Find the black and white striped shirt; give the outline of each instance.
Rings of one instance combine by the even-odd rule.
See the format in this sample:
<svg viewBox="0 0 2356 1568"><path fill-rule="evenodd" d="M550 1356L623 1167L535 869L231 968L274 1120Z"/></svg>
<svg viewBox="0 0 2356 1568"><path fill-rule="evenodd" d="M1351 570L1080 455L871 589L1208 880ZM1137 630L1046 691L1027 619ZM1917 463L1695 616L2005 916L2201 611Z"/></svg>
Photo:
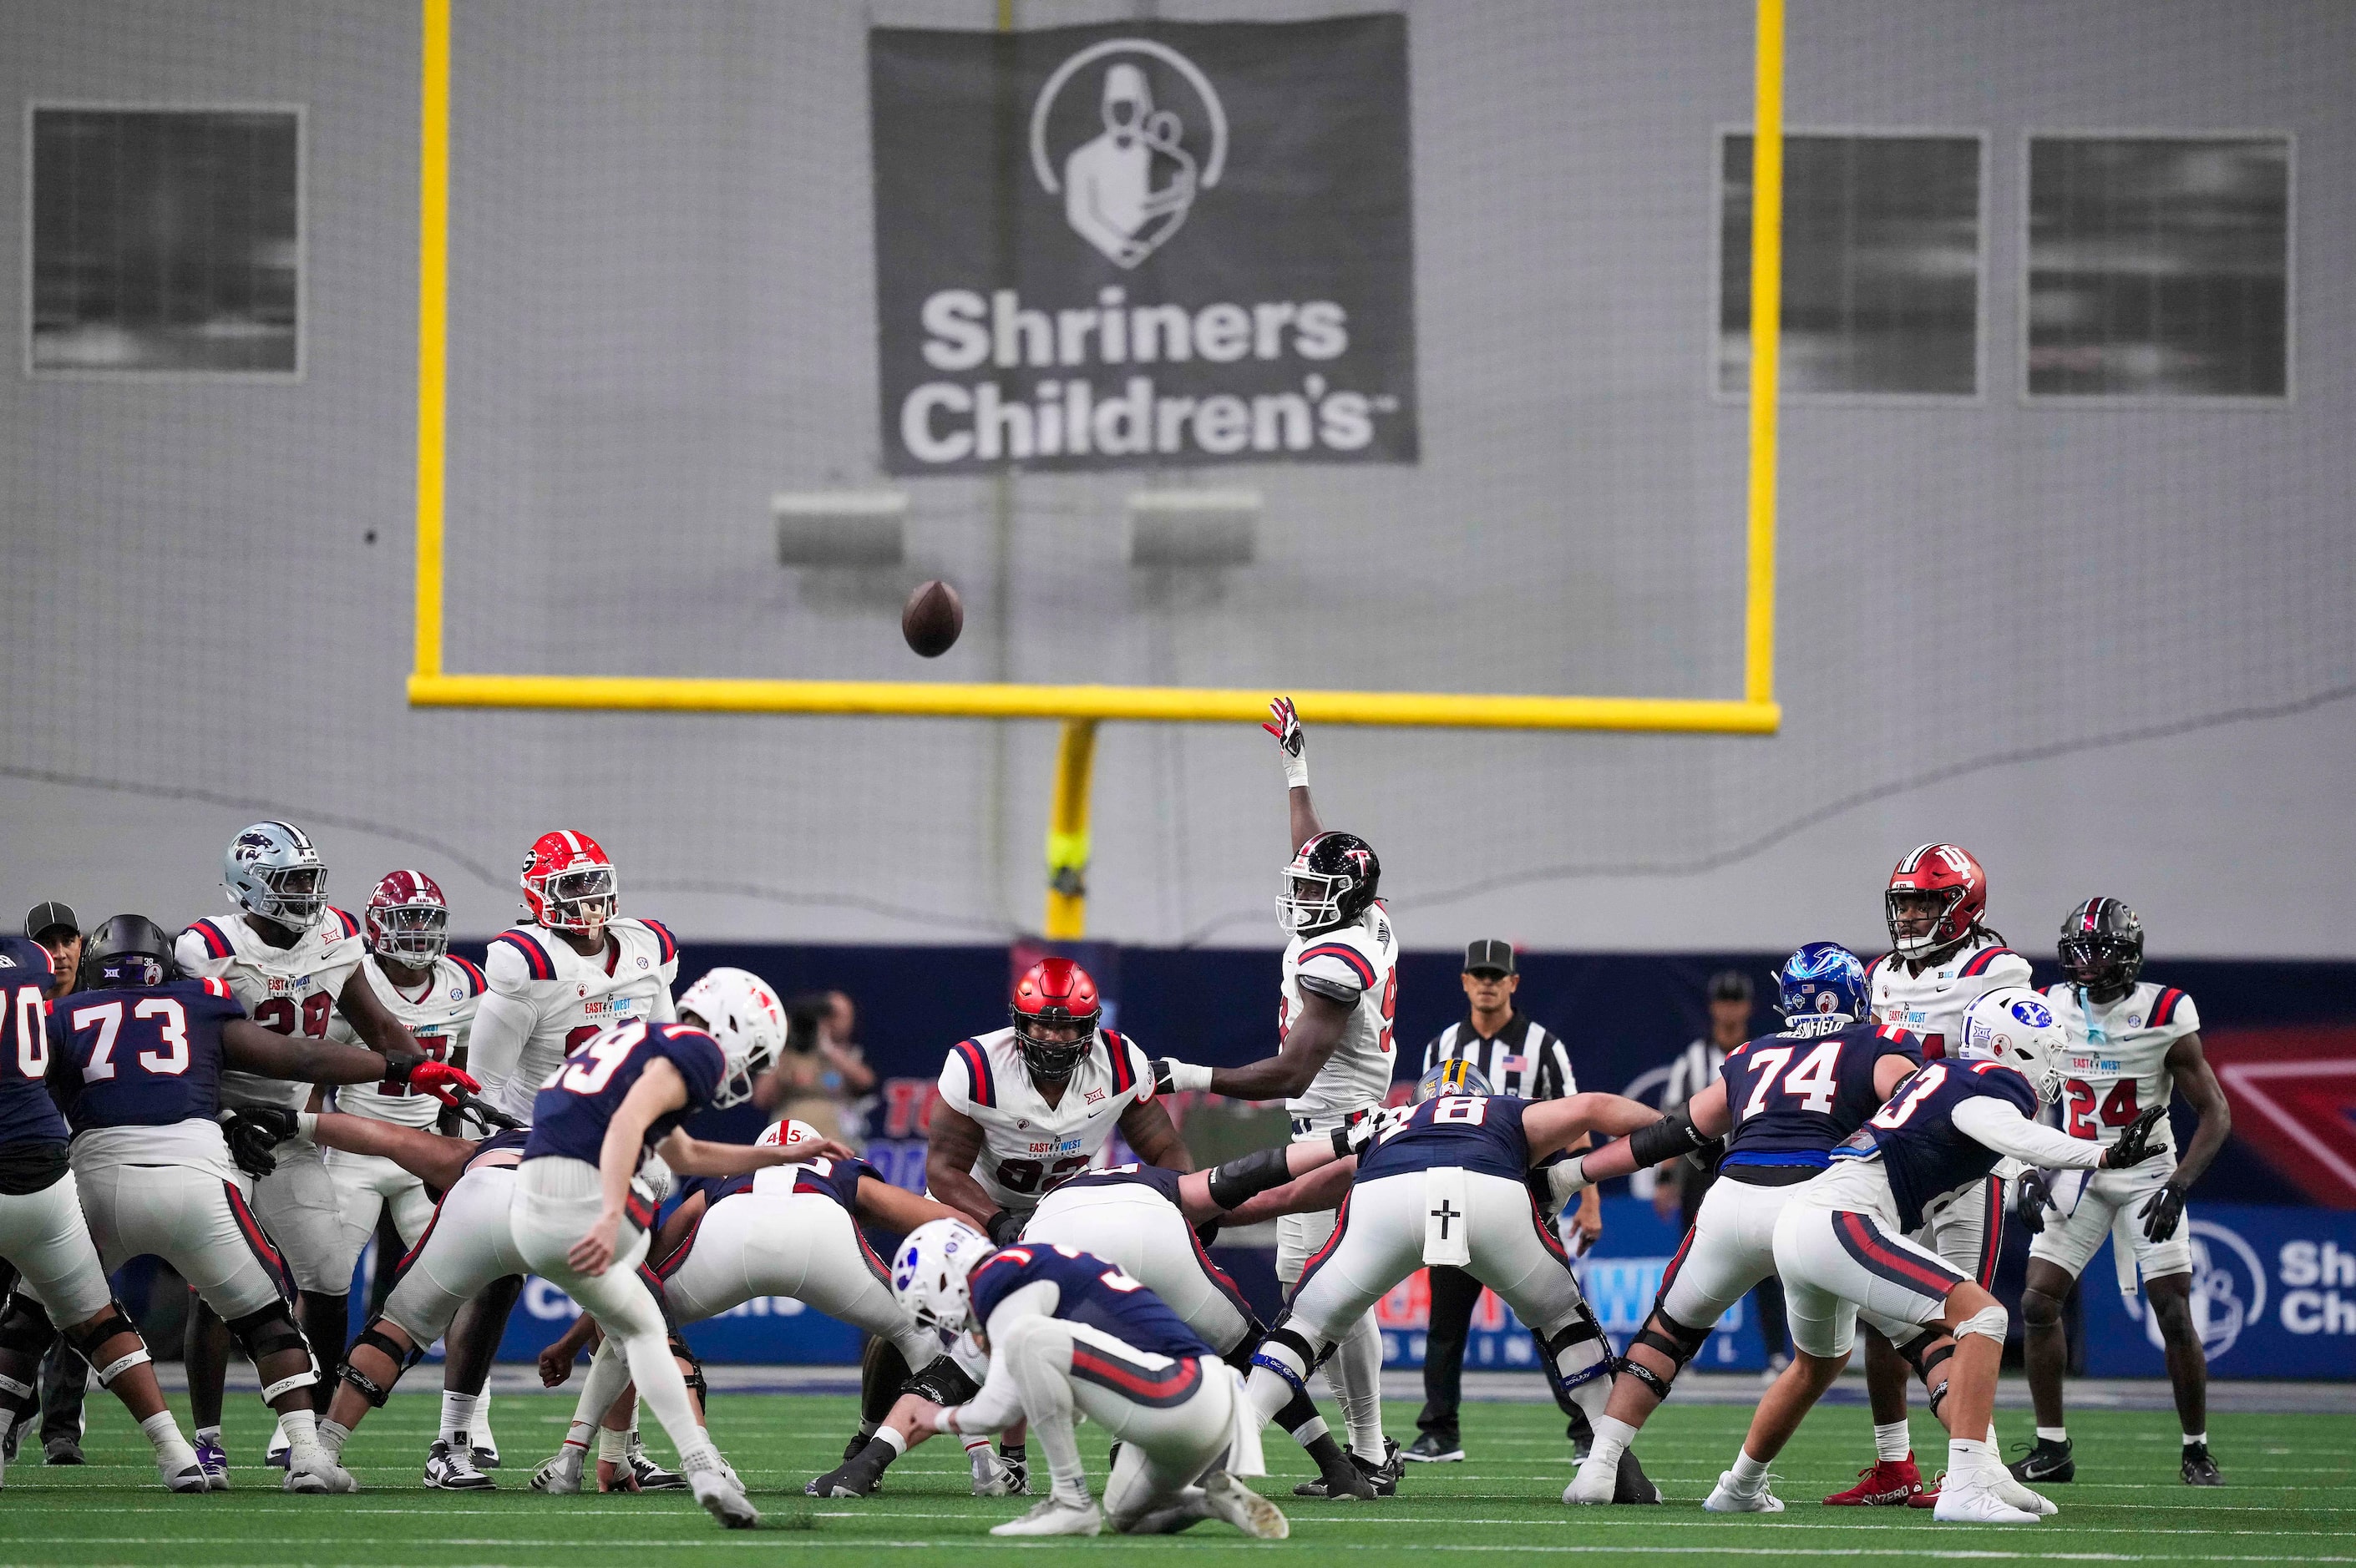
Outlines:
<svg viewBox="0 0 2356 1568"><path fill-rule="evenodd" d="M1441 1061L1462 1058L1477 1069L1498 1094L1537 1101L1564 1096L1578 1092L1567 1048L1560 1038L1516 1009L1495 1036L1483 1038L1468 1019L1451 1025L1427 1045L1420 1072L1428 1072Z"/></svg>

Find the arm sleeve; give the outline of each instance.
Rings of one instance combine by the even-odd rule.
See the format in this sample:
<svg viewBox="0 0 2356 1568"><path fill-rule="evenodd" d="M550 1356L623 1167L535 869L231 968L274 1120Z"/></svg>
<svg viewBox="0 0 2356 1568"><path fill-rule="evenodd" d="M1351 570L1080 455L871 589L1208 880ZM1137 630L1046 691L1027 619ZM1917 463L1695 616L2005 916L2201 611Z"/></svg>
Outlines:
<svg viewBox="0 0 2356 1568"><path fill-rule="evenodd" d="M1981 1095L1964 1100L1950 1114L1957 1129L1989 1149L2045 1168L2097 1168L2104 1147L2088 1140L2073 1138L2058 1130L2029 1120L2016 1105L1991 1096Z"/></svg>
<svg viewBox="0 0 2356 1568"><path fill-rule="evenodd" d="M498 1092L517 1071L535 1019L535 1010L518 988L503 988L498 973L499 962L496 952L490 964L491 986L479 1000L468 1035L469 1072L483 1084L487 1094Z"/></svg>
<svg viewBox="0 0 2356 1568"><path fill-rule="evenodd" d="M957 1431L969 1435L998 1432L1023 1418L1023 1404L1010 1364L1003 1354L993 1353L981 1392L958 1411ZM1026 1317L1052 1316L1061 1293L1052 1280L1035 1280L1012 1291L1001 1299L991 1314L987 1325L993 1345L1002 1342L1014 1322Z"/></svg>

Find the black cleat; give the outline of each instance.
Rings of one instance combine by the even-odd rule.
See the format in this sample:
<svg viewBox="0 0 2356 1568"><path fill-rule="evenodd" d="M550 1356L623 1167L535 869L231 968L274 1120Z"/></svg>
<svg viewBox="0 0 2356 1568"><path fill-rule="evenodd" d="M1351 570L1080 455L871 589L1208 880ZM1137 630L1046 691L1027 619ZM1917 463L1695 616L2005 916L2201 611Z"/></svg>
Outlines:
<svg viewBox="0 0 2356 1568"><path fill-rule="evenodd" d="M2024 1457L2008 1467L2011 1477L2025 1484L2059 1484L2071 1482L2074 1477L2074 1462L2071 1445L2067 1440L2056 1441L2038 1438Z"/></svg>
<svg viewBox="0 0 2356 1568"><path fill-rule="evenodd" d="M1645 1475L1632 1449L1626 1449L1621 1454L1616 1471L1614 1494L1612 1500L1615 1504L1651 1505L1663 1504L1665 1499L1658 1486Z"/></svg>
<svg viewBox="0 0 2356 1568"><path fill-rule="evenodd" d="M2225 1485L2224 1478L2205 1444L2185 1447L2182 1452L2181 1477L2184 1483L2190 1486L2213 1487Z"/></svg>
<svg viewBox="0 0 2356 1568"><path fill-rule="evenodd" d="M63 1436L48 1441L45 1449L45 1464L51 1466L84 1466L87 1461L78 1442L74 1438Z"/></svg>
<svg viewBox="0 0 2356 1568"><path fill-rule="evenodd" d="M1464 1461L1466 1454L1460 1438L1451 1434L1444 1437L1430 1432L1425 1432L1410 1445L1400 1452L1399 1457L1405 1461L1421 1463L1451 1463Z"/></svg>
<svg viewBox="0 0 2356 1568"><path fill-rule="evenodd" d="M1320 1480L1298 1484L1294 1489L1295 1496L1342 1501L1372 1501L1381 1495L1376 1478L1379 1468L1354 1456L1344 1454L1339 1465L1326 1464Z"/></svg>

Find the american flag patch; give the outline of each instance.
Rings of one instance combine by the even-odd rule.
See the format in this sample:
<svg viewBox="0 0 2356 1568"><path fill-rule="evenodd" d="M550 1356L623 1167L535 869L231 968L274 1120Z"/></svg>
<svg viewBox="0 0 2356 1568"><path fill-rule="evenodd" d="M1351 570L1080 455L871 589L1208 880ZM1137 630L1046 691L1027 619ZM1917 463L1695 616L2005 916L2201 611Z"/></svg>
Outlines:
<svg viewBox="0 0 2356 1568"><path fill-rule="evenodd" d="M1502 1075L1509 1075L1525 1072L1529 1069L1530 1061L1526 1056L1519 1055L1505 1055L1500 1060L1500 1072Z"/></svg>

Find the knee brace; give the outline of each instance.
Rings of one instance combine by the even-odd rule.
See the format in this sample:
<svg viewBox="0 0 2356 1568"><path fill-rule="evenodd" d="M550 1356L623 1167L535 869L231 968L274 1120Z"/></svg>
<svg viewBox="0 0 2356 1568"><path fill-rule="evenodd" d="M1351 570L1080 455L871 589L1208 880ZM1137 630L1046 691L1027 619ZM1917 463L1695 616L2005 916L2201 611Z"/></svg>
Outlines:
<svg viewBox="0 0 2356 1568"><path fill-rule="evenodd" d="M284 1301L275 1303L227 1324L232 1337L258 1370L262 1358L289 1349L303 1349L307 1361L304 1370L263 1385L260 1393L265 1404L296 1388L315 1386L319 1380L316 1360L306 1339L294 1322Z"/></svg>
<svg viewBox="0 0 2356 1568"><path fill-rule="evenodd" d="M1581 1297L1574 1316L1554 1331L1539 1336L1556 1376L1565 1392L1575 1389L1599 1377L1608 1377L1615 1365L1609 1340L1588 1303ZM1596 1345L1595 1360L1584 1365L1572 1365L1580 1346Z"/></svg>
<svg viewBox="0 0 2356 1568"><path fill-rule="evenodd" d="M1330 1343L1322 1351L1312 1341L1291 1328L1291 1319L1289 1316L1270 1330L1250 1360L1250 1365L1269 1370L1297 1393L1306 1394L1306 1379L1332 1350Z"/></svg>
<svg viewBox="0 0 2356 1568"><path fill-rule="evenodd" d="M1927 1388L1931 1373L1954 1355L1955 1348L1954 1339L1939 1328L1927 1328L1902 1345L1893 1347ZM1997 1338L2001 1339L2003 1333L1999 1328Z"/></svg>
<svg viewBox="0 0 2356 1568"><path fill-rule="evenodd" d="M904 1381L897 1392L914 1394L943 1406L956 1406L969 1402L980 1392L980 1384L950 1356L943 1355Z"/></svg>
<svg viewBox="0 0 2356 1568"><path fill-rule="evenodd" d="M1686 1326L1671 1317L1657 1303L1633 1342L1656 1351L1670 1360L1674 1368L1672 1378L1687 1365L1708 1339L1709 1328Z"/></svg>
<svg viewBox="0 0 2356 1568"><path fill-rule="evenodd" d="M143 1339L119 1302L111 1301L107 1309L89 1327L68 1335L74 1347L91 1366L102 1387L111 1388L115 1379L134 1367L150 1362L152 1359ZM134 1341L132 1350L102 1363L97 1352L105 1342L127 1333Z"/></svg>
<svg viewBox="0 0 2356 1568"><path fill-rule="evenodd" d="M668 1344L672 1357L688 1364L682 1378L688 1389L694 1394L700 1407L708 1413L708 1386L700 1360L680 1335L675 1329L669 1337Z"/></svg>
<svg viewBox="0 0 2356 1568"><path fill-rule="evenodd" d="M384 1355L395 1367L392 1381L381 1383L355 1368L348 1351L340 1373L342 1380L362 1395L373 1408L381 1408L388 1400L394 1381L423 1355L422 1350L413 1347L405 1350L379 1328L381 1317L369 1323L354 1339L352 1349L366 1347Z"/></svg>
<svg viewBox="0 0 2356 1568"><path fill-rule="evenodd" d="M1992 1302L1989 1306L1972 1315L1954 1328L1954 1336L1956 1341L1968 1335L1977 1335L1991 1339L2000 1347L2005 1340L2008 1318L2006 1310L2000 1304Z"/></svg>

